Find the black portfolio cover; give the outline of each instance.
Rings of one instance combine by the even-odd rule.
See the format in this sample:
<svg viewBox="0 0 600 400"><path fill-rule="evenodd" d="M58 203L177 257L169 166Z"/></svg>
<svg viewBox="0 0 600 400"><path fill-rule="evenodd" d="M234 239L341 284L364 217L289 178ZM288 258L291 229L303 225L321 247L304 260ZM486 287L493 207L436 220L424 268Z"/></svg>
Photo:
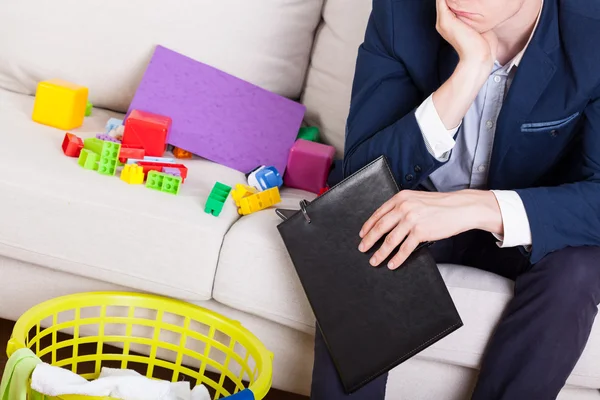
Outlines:
<svg viewBox="0 0 600 400"><path fill-rule="evenodd" d="M316 317L320 328L345 389L349 393L353 392L462 326L462 322L427 246L419 247L401 267L394 271L387 269L387 259L378 269L370 266L369 259L382 243L377 244L367 253L358 252L360 228L380 206L399 191L385 158L381 157L346 179L312 202L303 204L303 210L295 213L279 213L285 220L278 227Z"/></svg>

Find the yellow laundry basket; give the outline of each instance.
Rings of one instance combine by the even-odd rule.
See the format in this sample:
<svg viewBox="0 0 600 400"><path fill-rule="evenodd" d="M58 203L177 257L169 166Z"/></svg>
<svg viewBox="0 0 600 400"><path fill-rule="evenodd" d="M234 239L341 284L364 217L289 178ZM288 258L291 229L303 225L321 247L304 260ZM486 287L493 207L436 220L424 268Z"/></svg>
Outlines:
<svg viewBox="0 0 600 400"><path fill-rule="evenodd" d="M29 348L42 360L52 365L69 369L87 379L96 379L99 375L102 367L134 369L150 378L165 379L175 382L184 380L207 387L216 400L232 395L251 394L257 400L263 399L271 387L273 356L259 340L239 323L206 309L183 302L156 296L131 293L101 292L78 294L57 298L38 305L26 312L16 323L7 350L9 356L21 348ZM84 396L62 396L51 400L89 400L93 398Z"/></svg>

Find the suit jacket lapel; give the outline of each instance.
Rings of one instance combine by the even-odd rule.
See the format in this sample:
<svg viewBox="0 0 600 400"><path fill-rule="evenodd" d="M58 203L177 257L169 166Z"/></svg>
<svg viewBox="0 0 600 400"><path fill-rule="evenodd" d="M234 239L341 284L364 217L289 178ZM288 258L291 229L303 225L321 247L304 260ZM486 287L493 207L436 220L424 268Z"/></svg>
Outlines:
<svg viewBox="0 0 600 400"><path fill-rule="evenodd" d="M556 71L556 66L551 54L559 48L559 40L558 19L555 0L546 0L539 25L519 65L498 119L498 123L492 155L492 165L490 181L494 180L512 144L518 141L521 135L520 124L527 120L534 107L548 87Z"/></svg>

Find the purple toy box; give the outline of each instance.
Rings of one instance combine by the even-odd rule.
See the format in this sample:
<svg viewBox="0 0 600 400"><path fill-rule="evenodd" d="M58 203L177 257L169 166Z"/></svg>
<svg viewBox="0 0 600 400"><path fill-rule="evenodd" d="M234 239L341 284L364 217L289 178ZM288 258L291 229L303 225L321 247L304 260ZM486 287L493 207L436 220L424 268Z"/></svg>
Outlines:
<svg viewBox="0 0 600 400"><path fill-rule="evenodd" d="M284 185L293 188L303 189L318 194L321 189L325 187L335 153L335 148L331 146L301 139L298 139L290 151L286 172L284 176Z"/></svg>

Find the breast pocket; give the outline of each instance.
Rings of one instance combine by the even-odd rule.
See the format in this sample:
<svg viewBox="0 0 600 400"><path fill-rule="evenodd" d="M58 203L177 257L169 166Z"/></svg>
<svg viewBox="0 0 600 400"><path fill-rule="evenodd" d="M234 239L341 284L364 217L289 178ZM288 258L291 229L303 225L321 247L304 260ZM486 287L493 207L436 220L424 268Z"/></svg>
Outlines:
<svg viewBox="0 0 600 400"><path fill-rule="evenodd" d="M576 112L568 117L559 120L546 122L526 123L521 125L521 131L525 133L547 133L551 135L549 136L555 137L562 133L566 133L572 128L580 115L580 112Z"/></svg>

